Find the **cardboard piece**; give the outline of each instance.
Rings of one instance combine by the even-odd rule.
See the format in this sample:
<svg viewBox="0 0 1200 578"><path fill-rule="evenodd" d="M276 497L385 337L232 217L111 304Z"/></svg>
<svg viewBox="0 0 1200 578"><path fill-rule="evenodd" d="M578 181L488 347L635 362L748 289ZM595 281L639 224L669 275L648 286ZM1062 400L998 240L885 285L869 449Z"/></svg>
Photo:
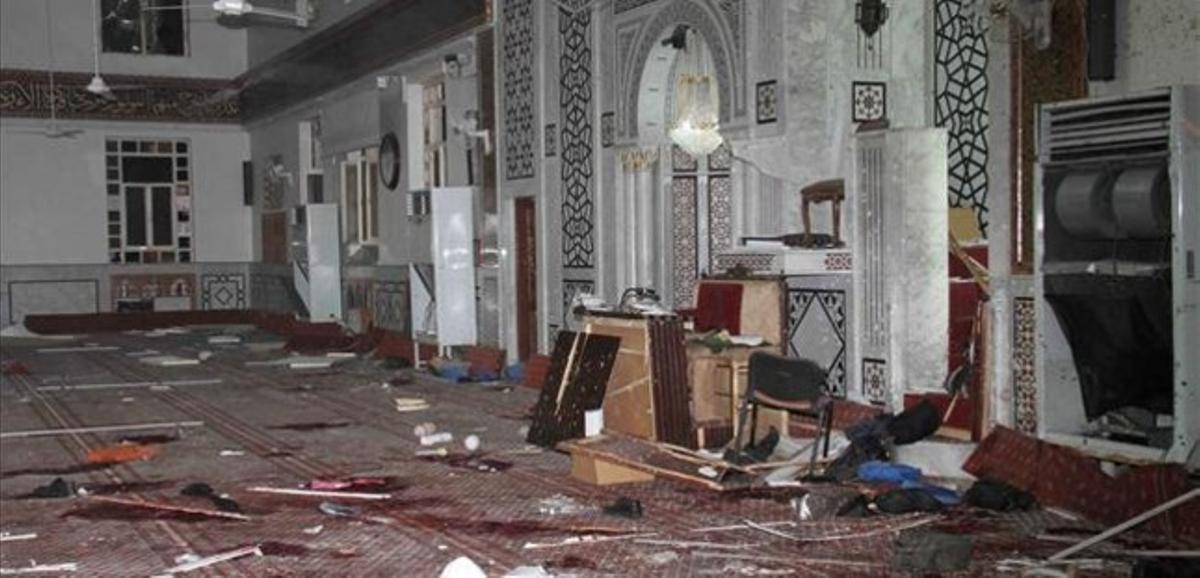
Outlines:
<svg viewBox="0 0 1200 578"><path fill-rule="evenodd" d="M558 448L572 454L573 472L579 471L578 478L588 481L599 477L590 472L601 467L611 480L633 475L622 470L632 470L654 478L665 478L701 486L716 491L742 490L750 485L749 477L720 476L720 469L743 469L719 461L705 458L688 449L609 432L604 435L559 443ZM707 477L699 472L703 468L710 468L719 472L715 478Z"/></svg>
<svg viewBox="0 0 1200 578"><path fill-rule="evenodd" d="M600 486L653 481L655 476L649 473L624 466L599 456L578 452L572 452L572 466L571 473L572 477L591 484Z"/></svg>

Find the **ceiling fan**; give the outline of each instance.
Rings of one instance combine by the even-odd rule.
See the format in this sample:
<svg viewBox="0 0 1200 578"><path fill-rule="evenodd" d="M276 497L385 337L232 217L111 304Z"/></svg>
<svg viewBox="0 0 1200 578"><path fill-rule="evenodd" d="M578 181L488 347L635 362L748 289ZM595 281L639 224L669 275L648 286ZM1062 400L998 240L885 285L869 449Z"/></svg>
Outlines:
<svg viewBox="0 0 1200 578"><path fill-rule="evenodd" d="M60 126L57 121L57 107L58 97L56 89L54 68L55 62L51 32L51 25L52 19L50 2L45 2L46 18L46 32L47 54L49 61L48 73L49 81L50 113L49 121L42 129L14 130L20 133L41 135L51 139L73 139L84 132L83 129Z"/></svg>
<svg viewBox="0 0 1200 578"><path fill-rule="evenodd" d="M205 4L182 4L175 6L159 6L143 7L142 10L172 10L203 7L210 7L220 15L232 17L239 17L247 15L254 15L290 21L299 27L305 28L315 16L315 7L312 0L294 0L294 9L289 11L271 7L264 7L245 0L215 0L211 5Z"/></svg>
<svg viewBox="0 0 1200 578"><path fill-rule="evenodd" d="M93 30L93 49L94 63L93 76L86 88L88 92L94 95L111 100L115 100L114 90L142 88L135 85L125 85L113 86L108 84L103 78L100 73L100 22L97 8L98 2L92 2Z"/></svg>
<svg viewBox="0 0 1200 578"><path fill-rule="evenodd" d="M101 26L96 2L92 2L93 20L93 49L94 63L93 76L85 88L89 93L110 100L117 100L116 92L122 91L143 89L148 87L141 85L134 84L118 85L111 85L102 76L100 70L100 58ZM198 103L199 106L209 106L222 103L226 101L237 97L242 87L236 85L218 91ZM173 8L183 9L182 5ZM154 8L143 8L148 10Z"/></svg>

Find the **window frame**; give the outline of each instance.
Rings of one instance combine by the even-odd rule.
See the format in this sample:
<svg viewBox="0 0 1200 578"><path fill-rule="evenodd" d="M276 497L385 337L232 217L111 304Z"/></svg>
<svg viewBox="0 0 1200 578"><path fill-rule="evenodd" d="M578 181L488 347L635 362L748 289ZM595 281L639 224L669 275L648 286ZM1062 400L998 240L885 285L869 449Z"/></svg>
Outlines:
<svg viewBox="0 0 1200 578"><path fill-rule="evenodd" d="M194 221L192 176L194 168L191 161L191 141L185 138L123 137L105 137L105 193L107 206L107 248L110 264L131 263L144 264L193 262L196 248L194 241ZM123 166L125 158L145 157L170 159L172 181L140 182L127 181ZM169 204L171 244L163 245L154 243L154 191L166 188L169 192ZM130 188L142 189L145 226L145 242L141 244L129 244L129 224L128 197Z"/></svg>
<svg viewBox="0 0 1200 578"><path fill-rule="evenodd" d="M188 0L180 0L178 7L167 10L158 10L162 12L179 12L181 20L181 52L177 54L162 52L148 52L147 18L150 11L140 8L144 4L156 5L160 0L136 0L139 4L138 34L139 40L138 45L140 50L135 52L129 51L115 50L106 46L104 31L104 0L91 0L98 3L98 8L101 19L94 25L99 27L99 45L101 53L105 54L143 56L153 56L173 58L185 58L190 57L190 19L189 14L190 6Z"/></svg>

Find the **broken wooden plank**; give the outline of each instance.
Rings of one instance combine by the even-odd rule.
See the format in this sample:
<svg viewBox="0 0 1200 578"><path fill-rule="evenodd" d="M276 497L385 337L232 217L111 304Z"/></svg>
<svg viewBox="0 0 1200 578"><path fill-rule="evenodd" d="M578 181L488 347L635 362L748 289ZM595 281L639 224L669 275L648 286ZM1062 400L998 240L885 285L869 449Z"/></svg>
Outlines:
<svg viewBox="0 0 1200 578"><path fill-rule="evenodd" d="M1059 561L1123 532L1148 520L1200 496L1200 488L1195 488L1190 491L1174 498L1106 530L1088 539L1067 548L1049 557L1049 561Z"/></svg>
<svg viewBox="0 0 1200 578"><path fill-rule="evenodd" d="M6 432L0 432L0 439L21 438L107 432L144 430L151 429L175 429L189 427L200 427L206 425L201 421L184 421L180 422L162 422L152 423L81 427L35 430L26 430Z"/></svg>
<svg viewBox="0 0 1200 578"><path fill-rule="evenodd" d="M584 544L592 544L602 542L652 537L658 534L655 532L647 533L634 533L614 536L610 535L596 535L594 534L568 537L558 542L540 543L535 543L529 542L523 545L523 549L542 549Z"/></svg>
<svg viewBox="0 0 1200 578"><path fill-rule="evenodd" d="M691 541L648 539L639 539L634 542L641 545L666 546L689 549L743 550L760 547L764 544L759 543L751 544L730 544L711 542Z"/></svg>
<svg viewBox="0 0 1200 578"><path fill-rule="evenodd" d="M1110 554L1114 556L1143 557L1184 558L1200 558L1200 550L1148 550L1126 549L1115 549L1113 550L1106 550L1101 556ZM1052 534L1039 534L1034 537L1040 541L1073 544L1079 543L1079 540L1069 536L1064 536Z"/></svg>
<svg viewBox="0 0 1200 578"><path fill-rule="evenodd" d="M722 482L704 477L698 472L697 463L692 459L686 459L661 447L655 442L612 433L607 433L591 438L567 441L559 444L558 448L572 454L573 458L577 455L611 463L623 467L648 473L658 477L664 477L696 484L717 491L727 491L749 487L749 481L735 482Z"/></svg>
<svg viewBox="0 0 1200 578"><path fill-rule="evenodd" d="M808 565L837 566L857 568L868 568L875 569L886 568L887 564L837 559L819 558L813 558L801 556L789 557L769 556L758 554L744 554L717 552L700 552L693 552L692 556L699 558L741 560L753 562L770 562L797 565Z"/></svg>
<svg viewBox="0 0 1200 578"><path fill-rule="evenodd" d="M247 491L256 493L277 494L284 495L335 498L370 500L386 500L392 498L391 494L385 493L374 493L346 492L330 490L314 490L290 488L279 488L259 486L247 488Z"/></svg>
<svg viewBox="0 0 1200 578"><path fill-rule="evenodd" d="M823 542L858 539L884 534L893 533L926 525L938 520L939 516L929 516L916 519L910 522L894 525L889 525L874 528L861 532L842 534L829 534L810 537L797 536L746 520L744 522L747 527L771 535L802 543Z"/></svg>
<svg viewBox="0 0 1200 578"><path fill-rule="evenodd" d="M5 532L6 533L0 533L0 542L24 541L38 538L38 533L33 533L13 534Z"/></svg>
<svg viewBox="0 0 1200 578"><path fill-rule="evenodd" d="M734 530L750 529L749 525L743 523L738 524L719 526L704 527L692 529L691 532L701 533L714 532L722 532ZM755 523L758 527L796 526L797 523L793 521L777 521L773 522L769 522Z"/></svg>
<svg viewBox="0 0 1200 578"><path fill-rule="evenodd" d="M105 496L91 495L88 499L95 501L143 508L166 511L243 521L248 521L252 518L243 514L206 509L181 506L171 504L145 501Z"/></svg>
<svg viewBox="0 0 1200 578"><path fill-rule="evenodd" d="M256 545L254 546L248 546L185 562L176 566L166 570L165 574L173 574L186 572L210 566L219 563L251 555L262 556L261 546Z"/></svg>
<svg viewBox="0 0 1200 578"><path fill-rule="evenodd" d="M0 568L0 575L15 575L45 573L51 573L74 572L78 570L78 564L74 562L67 563L32 565L28 567L16 568Z"/></svg>

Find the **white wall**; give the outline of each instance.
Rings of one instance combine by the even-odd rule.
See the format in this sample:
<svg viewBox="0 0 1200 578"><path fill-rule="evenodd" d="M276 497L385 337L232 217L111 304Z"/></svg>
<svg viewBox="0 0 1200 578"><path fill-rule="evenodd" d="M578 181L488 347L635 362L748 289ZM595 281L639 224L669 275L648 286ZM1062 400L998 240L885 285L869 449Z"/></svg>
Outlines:
<svg viewBox="0 0 1200 578"><path fill-rule="evenodd" d="M6 68L49 69L51 64L47 48L47 7L52 24L50 34L54 42L54 70L89 73L93 68L93 48L94 28L91 2L100 0L1 0L0 5L0 65ZM247 29L218 24L214 10L201 6L188 9L188 45L186 57L101 53L101 71L113 74L155 75L210 78L231 78L245 72L247 65Z"/></svg>
<svg viewBox="0 0 1200 578"><path fill-rule="evenodd" d="M0 123L0 211L4 223L0 230L0 263L6 266L37 264L107 264L106 203L104 163L104 142L106 137L184 138L190 140L193 169L193 190L194 262L243 262L251 260L250 229L250 209L242 206L241 162L249 157L249 138L240 128L67 121L63 126L86 129L74 139L50 139L36 132L46 128L43 121L4 118Z"/></svg>
<svg viewBox="0 0 1200 578"><path fill-rule="evenodd" d="M801 224L798 189L819 180L841 178L852 186L853 158L852 85L854 81L885 81L887 116L892 128L926 126L932 123L927 112L930 87L927 39L931 37L931 18L921 1L891 2L889 21L876 36L885 57L877 68L861 68L856 60L858 35L853 2L828 2L824 0L793 0L776 7L765 3L757 9L783 22L781 34L771 46L781 45L778 54L761 49L751 57L759 60L777 58L783 70L779 81L780 121L748 130L749 140L733 139L735 155L749 160L754 169L783 182L784 192L782 199L773 192L753 190L748 195L758 195L759 214L748 215L746 234L778 234L800 230ZM829 230L828 211L813 210L815 230ZM843 223L851 222L853 207L844 207ZM785 130L783 135L767 132ZM768 23L759 26L766 31Z"/></svg>
<svg viewBox="0 0 1200 578"><path fill-rule="evenodd" d="M1200 0L1125 0L1116 2L1116 47L1115 78L1111 81L1089 83L1089 95L1094 96L1105 96L1146 90L1176 84L1200 84Z"/></svg>

